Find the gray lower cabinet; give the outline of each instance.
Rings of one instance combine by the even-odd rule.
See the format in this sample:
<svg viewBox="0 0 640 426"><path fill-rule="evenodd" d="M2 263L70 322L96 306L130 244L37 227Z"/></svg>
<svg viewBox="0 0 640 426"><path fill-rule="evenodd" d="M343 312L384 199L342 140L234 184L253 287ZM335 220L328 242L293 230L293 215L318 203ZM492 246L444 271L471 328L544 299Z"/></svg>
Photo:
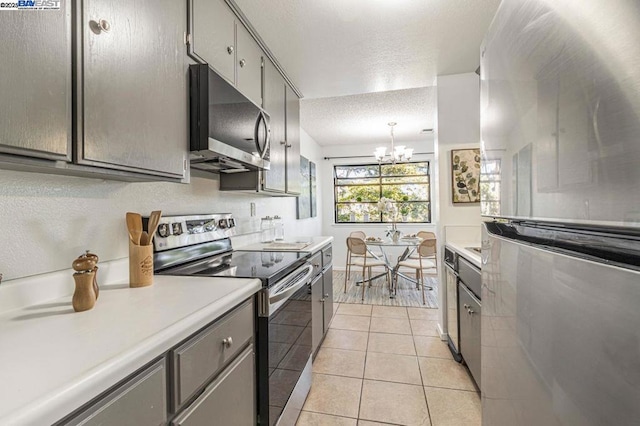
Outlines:
<svg viewBox="0 0 640 426"><path fill-rule="evenodd" d="M323 310L324 315L323 318L323 330L325 334L328 329L333 315L333 283L332 266L330 266L324 270L322 275L323 279L323 299L324 303Z"/></svg>
<svg viewBox="0 0 640 426"><path fill-rule="evenodd" d="M71 1L62 1L60 10L35 11L27 10L3 11L0 15L0 114L0 153L4 153L59 160L71 160L72 84L71 49Z"/></svg>
<svg viewBox="0 0 640 426"><path fill-rule="evenodd" d="M481 336L481 306L480 302L462 282L458 283L458 299L460 352L479 388L481 385L481 344L480 340Z"/></svg>
<svg viewBox="0 0 640 426"><path fill-rule="evenodd" d="M324 335L324 318L323 283L323 278L322 274L318 274L313 280L311 284L312 310L312 354L316 352L321 342Z"/></svg>
<svg viewBox="0 0 640 426"><path fill-rule="evenodd" d="M54 425L71 425L119 426L123 425L154 426L170 423L174 425L255 425L257 420L256 389L256 367L254 350L255 324L255 306L253 297L186 339L183 343L161 355L159 359L121 382Z"/></svg>
<svg viewBox="0 0 640 426"><path fill-rule="evenodd" d="M185 410L172 421L172 425L179 426L228 425L248 426L256 424L255 377L255 364L253 346L251 345L215 380L211 383L199 397Z"/></svg>
<svg viewBox="0 0 640 426"><path fill-rule="evenodd" d="M138 425L142 426L164 424L167 419L167 401L166 364L163 358L134 376L80 413L69 420L57 424L74 425L96 425L105 426Z"/></svg>
<svg viewBox="0 0 640 426"><path fill-rule="evenodd" d="M315 354L327 331L333 315L333 284L331 256L332 248L330 244L311 256L310 262L314 268L314 278L311 285L312 297L312 339L313 353Z"/></svg>
<svg viewBox="0 0 640 426"><path fill-rule="evenodd" d="M173 383L175 387L174 398L174 407L179 407L197 391L203 387L209 380L220 372L226 364L236 356L252 340L254 333L254 308L252 303L245 303L234 311L197 334L179 347L170 352L174 374Z"/></svg>
<svg viewBox="0 0 640 426"><path fill-rule="evenodd" d="M133 3L123 0L83 0L82 5L82 35L80 52L82 60L78 65L81 77L78 82L79 122L78 163L182 179L186 171L187 129L187 74L184 39L186 28L186 2L171 0Z"/></svg>

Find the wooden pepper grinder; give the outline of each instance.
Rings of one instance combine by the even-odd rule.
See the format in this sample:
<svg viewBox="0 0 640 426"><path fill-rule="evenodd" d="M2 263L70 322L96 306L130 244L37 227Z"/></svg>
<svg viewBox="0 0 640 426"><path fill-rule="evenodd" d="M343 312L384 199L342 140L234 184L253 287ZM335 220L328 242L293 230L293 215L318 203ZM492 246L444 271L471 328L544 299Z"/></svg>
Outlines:
<svg viewBox="0 0 640 426"><path fill-rule="evenodd" d="M92 309L94 307L97 297L94 289L96 270L95 272L96 262L94 258L90 257L85 254L80 256L74 260L72 266L75 271L78 271L73 275L75 282L75 289L72 300L73 307L76 312L80 312Z"/></svg>
<svg viewBox="0 0 640 426"><path fill-rule="evenodd" d="M94 276L93 286L95 294L96 300L98 299L99 295L99 287L97 282L97 278L98 266L96 266L94 268L95 275ZM96 265L98 265L97 264L99 260L98 256L96 254L92 253L91 254L89 250L86 250L85 254L83 256L90 258L94 260Z"/></svg>

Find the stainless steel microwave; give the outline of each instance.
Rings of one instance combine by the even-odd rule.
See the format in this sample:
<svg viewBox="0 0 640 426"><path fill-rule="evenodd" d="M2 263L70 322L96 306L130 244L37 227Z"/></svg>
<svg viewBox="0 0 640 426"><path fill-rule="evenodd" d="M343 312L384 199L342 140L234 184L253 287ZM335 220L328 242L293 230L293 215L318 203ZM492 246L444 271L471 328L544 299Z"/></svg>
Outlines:
<svg viewBox="0 0 640 426"><path fill-rule="evenodd" d="M269 116L258 106L241 93L226 80L215 72L206 64L198 64L189 66L190 92L190 162L192 168L215 172L238 172L261 169L269 169L269 149L270 139Z"/></svg>

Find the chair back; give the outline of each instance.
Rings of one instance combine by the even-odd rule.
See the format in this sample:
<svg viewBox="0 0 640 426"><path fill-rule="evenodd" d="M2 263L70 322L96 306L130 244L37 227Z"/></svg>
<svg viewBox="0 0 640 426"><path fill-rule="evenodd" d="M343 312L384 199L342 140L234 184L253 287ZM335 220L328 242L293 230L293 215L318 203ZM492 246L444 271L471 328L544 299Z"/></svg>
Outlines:
<svg viewBox="0 0 640 426"><path fill-rule="evenodd" d="M362 231L352 231L349 235L350 237L354 237L359 238L364 240L366 238L366 234Z"/></svg>
<svg viewBox="0 0 640 426"><path fill-rule="evenodd" d="M417 236L423 240L436 239L436 237L435 233L427 231L419 231L417 234Z"/></svg>
<svg viewBox="0 0 640 426"><path fill-rule="evenodd" d="M420 257L426 257L435 256L437 248L437 243L435 239L425 239L419 245L417 250Z"/></svg>
<svg viewBox="0 0 640 426"><path fill-rule="evenodd" d="M367 251L366 246L364 239L356 237L347 237L347 246L350 251L354 254L359 255L366 255Z"/></svg>

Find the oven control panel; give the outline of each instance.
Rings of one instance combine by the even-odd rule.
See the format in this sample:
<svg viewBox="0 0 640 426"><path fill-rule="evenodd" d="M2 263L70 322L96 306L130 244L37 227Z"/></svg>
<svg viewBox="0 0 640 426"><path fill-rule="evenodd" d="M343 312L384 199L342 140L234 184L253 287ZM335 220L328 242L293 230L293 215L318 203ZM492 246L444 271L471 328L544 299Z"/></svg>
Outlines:
<svg viewBox="0 0 640 426"><path fill-rule="evenodd" d="M224 213L222 214L188 215L182 216L168 216L162 217L158 225L157 231L153 242L155 251L162 251L174 248L183 247L195 244L217 240L235 235L236 229L236 222L230 213Z"/></svg>

